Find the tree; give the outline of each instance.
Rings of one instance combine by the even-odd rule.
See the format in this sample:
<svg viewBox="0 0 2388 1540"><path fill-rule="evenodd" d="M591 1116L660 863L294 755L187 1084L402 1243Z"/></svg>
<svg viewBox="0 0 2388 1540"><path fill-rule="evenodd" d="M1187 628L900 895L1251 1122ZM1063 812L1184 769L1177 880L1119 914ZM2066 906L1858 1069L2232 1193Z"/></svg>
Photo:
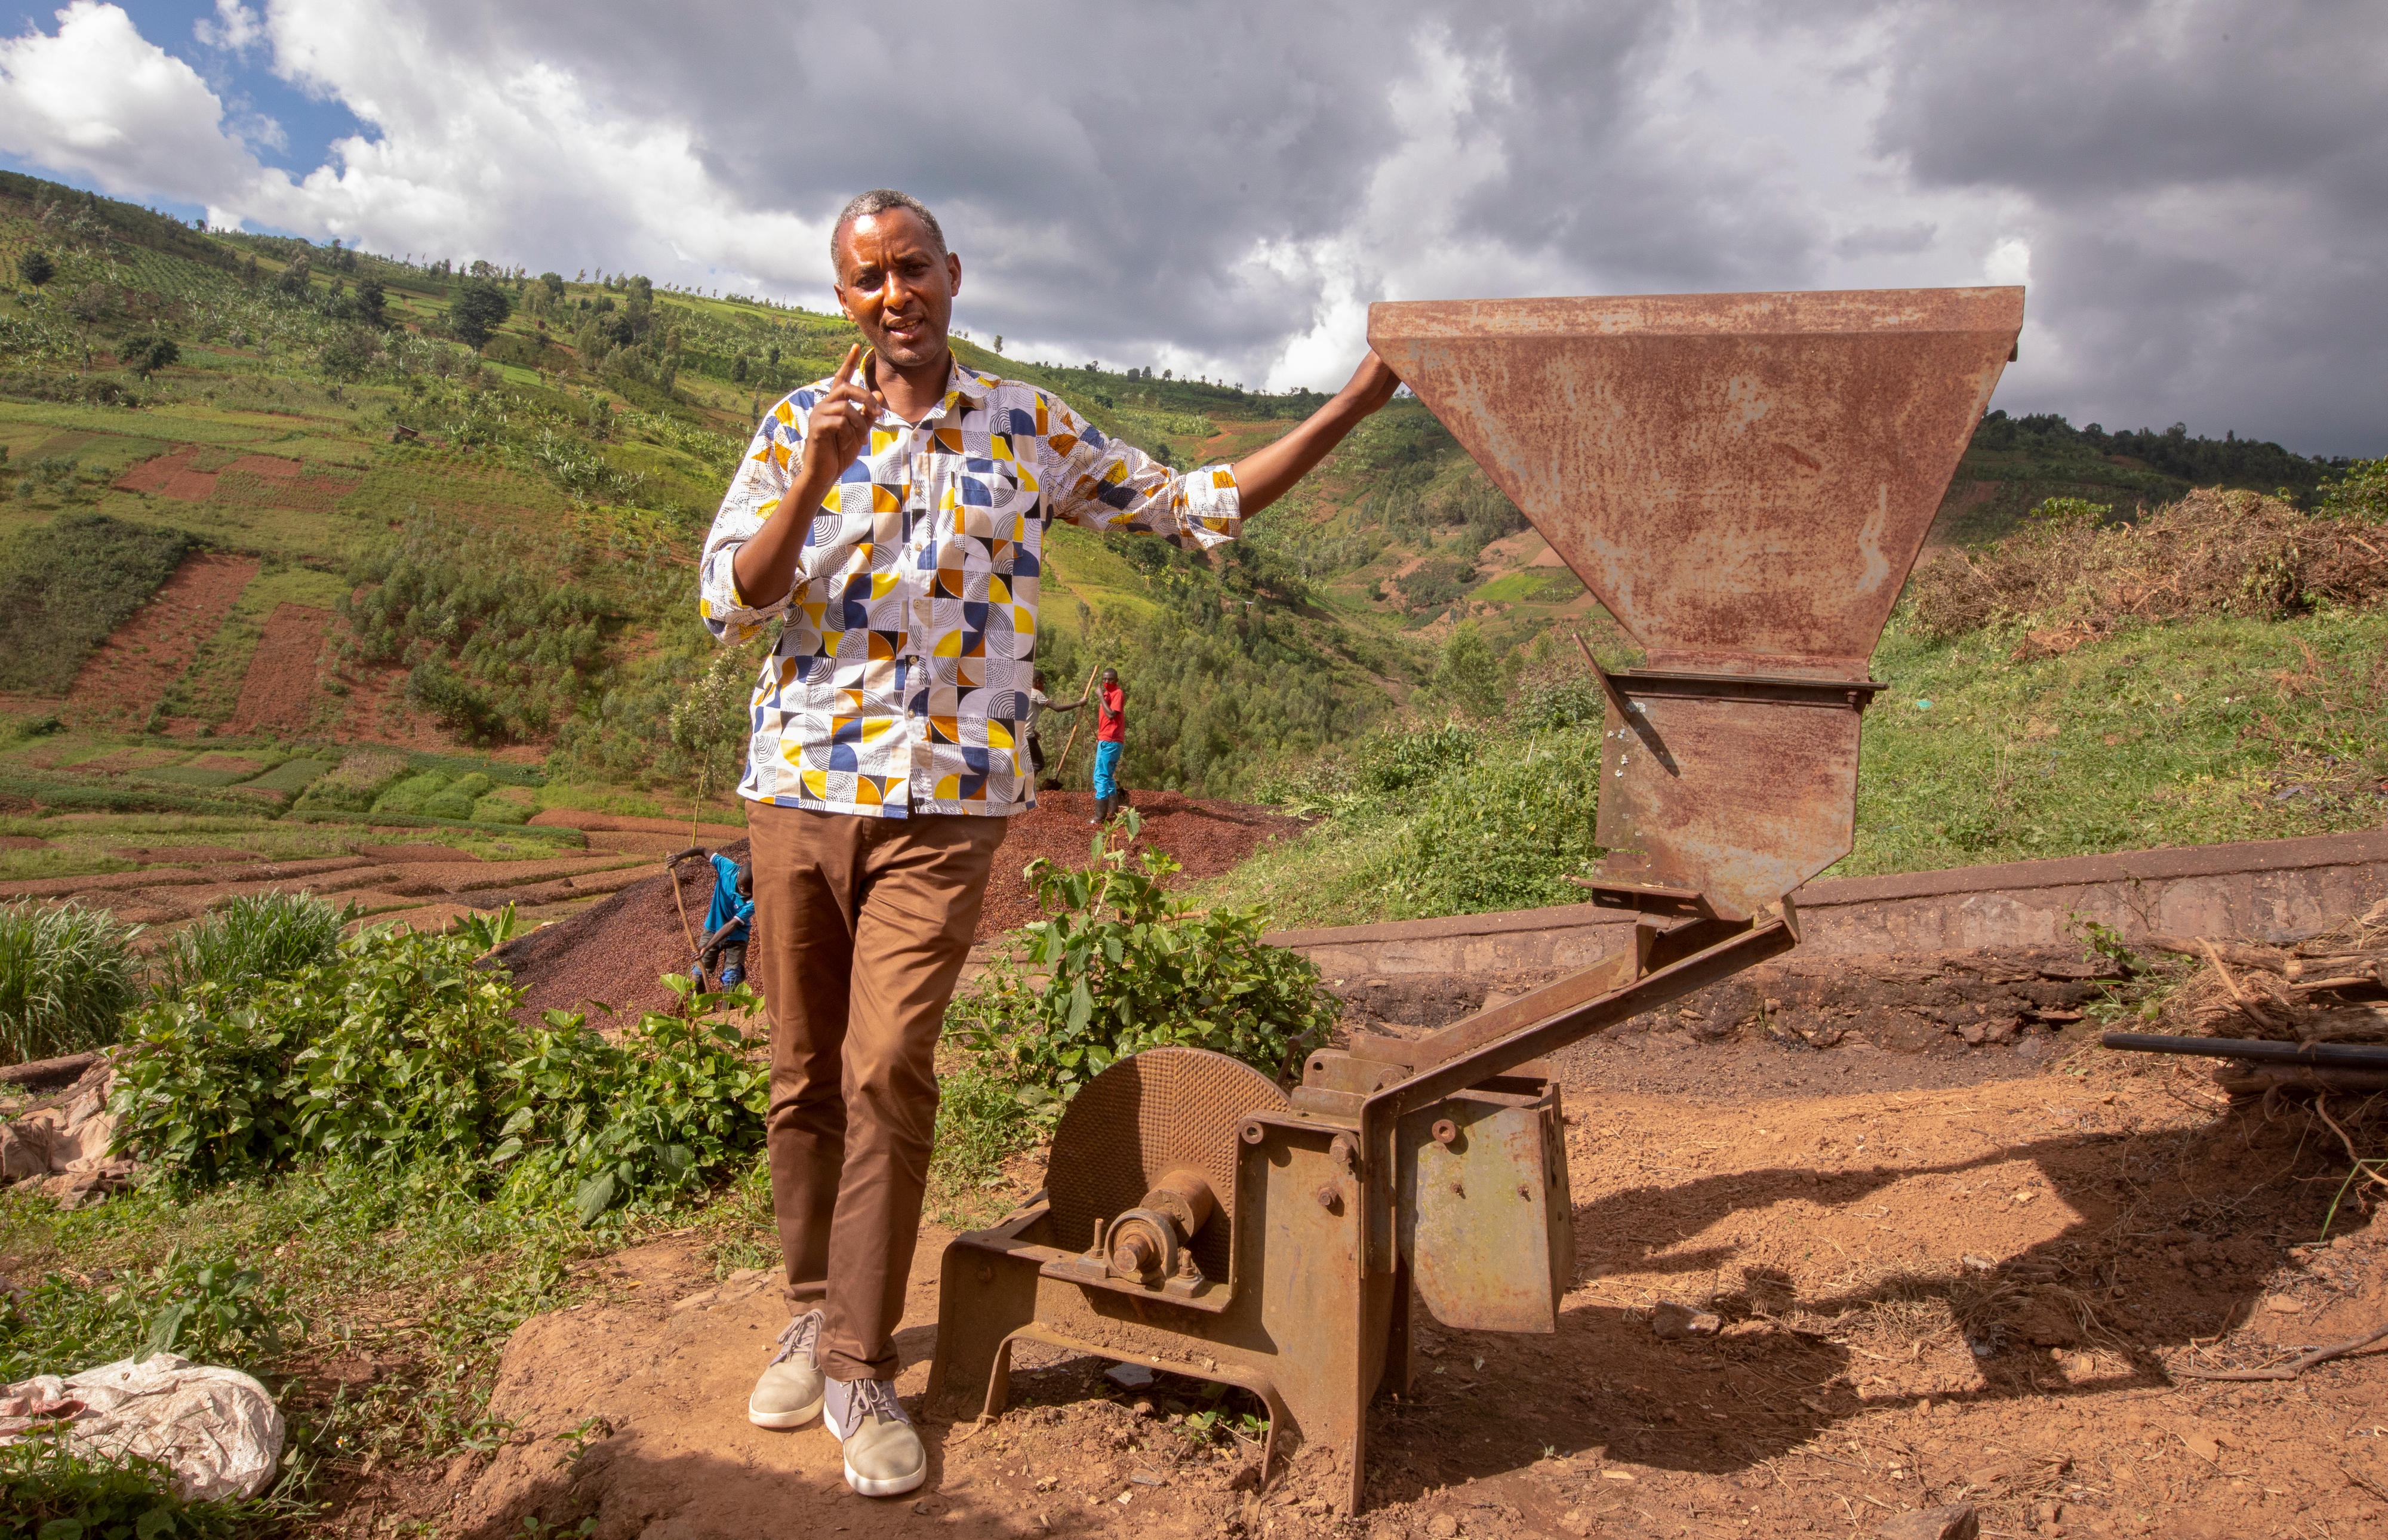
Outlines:
<svg viewBox="0 0 2388 1540"><path fill-rule="evenodd" d="M20 258L18 264L19 275L23 282L37 288L46 284L56 274L56 264L47 251L35 246Z"/></svg>
<svg viewBox="0 0 2388 1540"><path fill-rule="evenodd" d="M303 298L309 292L312 263L308 253L302 250L295 257L275 281L274 287L279 293Z"/></svg>
<svg viewBox="0 0 2388 1540"><path fill-rule="evenodd" d="M146 382L155 372L179 361L179 345L171 339L149 335L139 335L126 338L120 347L120 357L124 367L133 370L143 381Z"/></svg>
<svg viewBox="0 0 2388 1540"><path fill-rule="evenodd" d="M359 283L353 308L357 319L378 329L386 324L386 294L384 286L377 277L369 275Z"/></svg>
<svg viewBox="0 0 2388 1540"><path fill-rule="evenodd" d="M1437 700L1479 720L1491 719L1499 713L1502 704L1497 665L1491 650L1473 620L1456 625L1447 642L1433 683Z"/></svg>
<svg viewBox="0 0 2388 1540"><path fill-rule="evenodd" d="M476 347L483 347L512 312L512 301L501 286L487 278L469 280L461 285L449 309L450 322L457 336Z"/></svg>

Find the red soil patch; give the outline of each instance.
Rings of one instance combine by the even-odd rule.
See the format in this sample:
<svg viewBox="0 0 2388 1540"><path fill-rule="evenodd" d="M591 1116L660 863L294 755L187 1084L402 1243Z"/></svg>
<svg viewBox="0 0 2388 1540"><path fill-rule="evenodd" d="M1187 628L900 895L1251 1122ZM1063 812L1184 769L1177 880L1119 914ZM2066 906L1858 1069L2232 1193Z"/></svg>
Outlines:
<svg viewBox="0 0 2388 1540"><path fill-rule="evenodd" d="M1197 799L1169 791L1131 791L1142 830L1137 849L1154 847L1177 859L1183 869L1181 882L1222 875L1244 860L1264 840L1302 830L1302 821L1258 807ZM982 941L1043 917L1022 871L1030 861L1040 856L1067 866L1085 866L1095 830L1086 822L1095 809L1091 792L1040 791L1035 808L1010 820L1010 831L997 855L977 938Z"/></svg>
<svg viewBox="0 0 2388 1540"><path fill-rule="evenodd" d="M265 858L259 852L234 848L198 845L195 846L155 848L126 848L110 850L112 855L147 865L198 865L260 861Z"/></svg>
<svg viewBox="0 0 2388 1540"><path fill-rule="evenodd" d="M49 848L49 841L38 837L17 835L0 836L0 850L23 850Z"/></svg>
<svg viewBox="0 0 2388 1540"><path fill-rule="evenodd" d="M260 569L256 560L204 553L188 557L146 605L105 641L80 671L68 697L69 714L79 726L141 721L158 705L204 642L220 628L240 593Z"/></svg>
<svg viewBox="0 0 2388 1540"><path fill-rule="evenodd" d="M186 445L128 468L114 484L120 488L160 495L188 501L204 501L213 496L217 473L196 469L194 463L203 450L200 445Z"/></svg>
<svg viewBox="0 0 2388 1540"><path fill-rule="evenodd" d="M566 809L546 809L527 820L531 826L566 827L589 831L636 832L687 835L692 826L687 820L617 814ZM742 827L701 821L695 824L697 842L735 836Z"/></svg>
<svg viewBox="0 0 2388 1540"><path fill-rule="evenodd" d="M198 755L189 763L193 768L212 771L240 772L254 775L267 768L264 762L243 755L218 751Z"/></svg>
<svg viewBox="0 0 2388 1540"><path fill-rule="evenodd" d="M278 731L293 733L303 731L311 722L316 695L317 662L332 615L328 610L288 602L278 603L266 624L245 676L231 725L233 732Z"/></svg>
<svg viewBox="0 0 2388 1540"><path fill-rule="evenodd" d="M360 478L309 473L298 462L273 457L252 455L240 458L222 469L220 491L248 504L326 512L358 486Z"/></svg>
<svg viewBox="0 0 2388 1540"><path fill-rule="evenodd" d="M673 877L661 872L630 885L600 903L509 943L496 953L525 991L517 1013L534 1020L543 1009L584 1009L598 1002L626 1012L670 1009L678 999L659 982L665 972L686 973L693 965L691 936L701 939L715 880L710 865L691 863L679 869L677 903ZM746 856L746 840L714 847L737 859Z"/></svg>
<svg viewBox="0 0 2388 1540"><path fill-rule="evenodd" d="M355 844L349 847L354 853L375 861L397 865L444 863L473 863L480 861L480 856L442 845L424 843L378 845Z"/></svg>

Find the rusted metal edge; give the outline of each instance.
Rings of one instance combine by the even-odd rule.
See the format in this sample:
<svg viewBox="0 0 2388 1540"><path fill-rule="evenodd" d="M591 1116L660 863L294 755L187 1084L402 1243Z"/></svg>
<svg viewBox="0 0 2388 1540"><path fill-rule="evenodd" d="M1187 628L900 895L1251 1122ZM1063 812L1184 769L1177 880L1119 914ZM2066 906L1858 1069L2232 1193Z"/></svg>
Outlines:
<svg viewBox="0 0 2388 1540"><path fill-rule="evenodd" d="M1604 676L1604 687L1623 700L1658 698L1755 701L1841 708L1864 706L1877 693L1889 688L1888 683L1866 678L1836 679L1750 674L1662 671L1620 671Z"/></svg>
<svg viewBox="0 0 2388 1540"><path fill-rule="evenodd" d="M1653 1008L1788 951L1797 943L1791 923L1778 918L1736 933L1684 959L1596 998L1561 1011L1460 1056L1424 1070L1370 1096L1363 1105L1364 1123L1395 1118Z"/></svg>
<svg viewBox="0 0 2388 1540"><path fill-rule="evenodd" d="M2025 291L2020 285L1837 291L1828 290L1473 300L1380 301L1370 307L1370 326L1404 338L1463 340L1492 335L1537 342L1569 336L1661 335L1745 337L1784 335L1838 335L1943 331L2015 333L2020 328Z"/></svg>

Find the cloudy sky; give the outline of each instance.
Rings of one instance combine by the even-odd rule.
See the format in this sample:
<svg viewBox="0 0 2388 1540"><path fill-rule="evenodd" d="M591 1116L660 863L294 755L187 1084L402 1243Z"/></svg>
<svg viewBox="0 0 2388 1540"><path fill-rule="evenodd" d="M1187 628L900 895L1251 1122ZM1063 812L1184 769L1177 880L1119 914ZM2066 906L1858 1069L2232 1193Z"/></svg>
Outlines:
<svg viewBox="0 0 2388 1540"><path fill-rule="evenodd" d="M2030 321L1998 404L2121 426L2231 428L2315 453L2388 454L2388 8L2377 0L1273 0L853 4L482 0L81 0L1 17L0 158L19 168L184 213L404 254L615 271L827 307L826 226L852 191L892 183L935 206L967 268L957 323L1020 356L1159 366L1271 386L1336 385L1356 358L1370 299L2026 282Z"/></svg>

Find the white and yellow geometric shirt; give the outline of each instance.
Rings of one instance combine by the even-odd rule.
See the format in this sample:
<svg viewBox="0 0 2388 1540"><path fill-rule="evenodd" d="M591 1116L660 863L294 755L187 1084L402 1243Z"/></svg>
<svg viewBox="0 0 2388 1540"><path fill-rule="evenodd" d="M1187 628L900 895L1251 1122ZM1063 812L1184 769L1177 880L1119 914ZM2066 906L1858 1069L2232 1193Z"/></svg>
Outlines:
<svg viewBox="0 0 2388 1540"><path fill-rule="evenodd" d="M1057 518L1094 530L1156 534L1182 546L1207 548L1236 537L1240 525L1238 492L1230 469L1210 466L1181 475L1089 425L1040 388L957 367L946 398L915 425L883 412L868 446L810 523L791 593L781 603L750 607L737 588L731 561L781 499L798 462L810 411L829 379L793 392L766 415L715 519L699 564L700 612L718 640L743 643L778 617L783 627L751 699L751 747L740 794L754 801L835 813L901 817L912 812L1011 815L1035 802L1026 737L1045 527Z"/></svg>

